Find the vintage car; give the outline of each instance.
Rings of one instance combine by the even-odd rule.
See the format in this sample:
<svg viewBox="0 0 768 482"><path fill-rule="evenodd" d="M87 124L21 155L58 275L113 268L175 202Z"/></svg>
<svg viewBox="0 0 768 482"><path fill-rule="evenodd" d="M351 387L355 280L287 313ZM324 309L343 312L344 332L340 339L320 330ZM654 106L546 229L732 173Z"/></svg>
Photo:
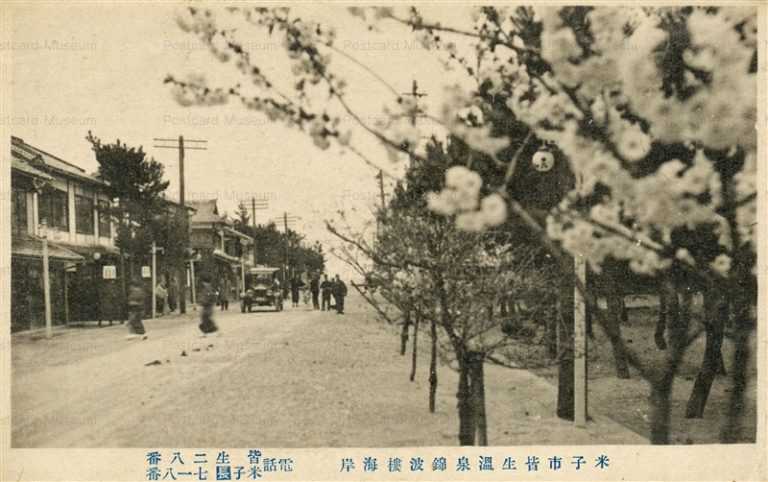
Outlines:
<svg viewBox="0 0 768 482"><path fill-rule="evenodd" d="M259 266L251 268L246 277L246 286L248 287L245 292L241 293L241 312L252 312L254 307L273 307L275 311L281 311L283 307L281 294L279 285L275 285L273 278L274 273L280 269L264 266Z"/></svg>

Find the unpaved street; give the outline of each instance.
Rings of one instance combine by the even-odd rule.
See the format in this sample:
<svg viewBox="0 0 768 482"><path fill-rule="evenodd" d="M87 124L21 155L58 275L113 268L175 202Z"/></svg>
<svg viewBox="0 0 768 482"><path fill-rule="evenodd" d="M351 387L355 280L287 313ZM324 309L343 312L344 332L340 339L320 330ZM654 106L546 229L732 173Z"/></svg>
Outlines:
<svg viewBox="0 0 768 482"><path fill-rule="evenodd" d="M17 447L125 447L224 446L305 447L457 445L456 375L445 366L440 369L437 414L427 412L427 344L423 343L416 382L409 382L410 357L400 357L395 329L377 322L366 306L352 296L345 316L300 308L278 313L241 314L235 303L227 313L215 312L222 333L210 338L199 338L194 315L169 317L147 322L148 340L125 340L126 326L66 330L49 341L28 335L14 337L12 348L12 446ZM555 388L524 370L508 370L487 366L486 379L490 444L497 445L605 443L648 443L642 437L595 412L587 430L554 418Z"/></svg>

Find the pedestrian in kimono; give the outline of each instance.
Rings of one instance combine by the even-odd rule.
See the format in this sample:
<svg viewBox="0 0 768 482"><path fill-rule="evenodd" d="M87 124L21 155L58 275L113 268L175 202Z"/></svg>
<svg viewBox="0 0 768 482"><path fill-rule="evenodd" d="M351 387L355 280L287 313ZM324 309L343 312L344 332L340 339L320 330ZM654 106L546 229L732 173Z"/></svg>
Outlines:
<svg viewBox="0 0 768 482"><path fill-rule="evenodd" d="M300 288L302 284L301 280L298 276L294 276L291 280L290 284L292 300L292 307L298 307L300 298L299 293Z"/></svg>
<svg viewBox="0 0 768 482"><path fill-rule="evenodd" d="M216 302L216 296L215 291L211 283L210 276L207 274L202 274L201 279L200 302L202 306L201 315L201 322L199 326L204 335L216 332L218 329L213 320L213 308Z"/></svg>
<svg viewBox="0 0 768 482"><path fill-rule="evenodd" d="M145 309L145 296L143 284L140 278L136 277L132 279L128 292L128 305L129 321L128 319L129 338L135 338L146 333L142 320Z"/></svg>
<svg viewBox="0 0 768 482"><path fill-rule="evenodd" d="M225 281L219 292L219 304L222 311L228 311L229 299L229 290L228 283Z"/></svg>
<svg viewBox="0 0 768 482"><path fill-rule="evenodd" d="M170 275L167 288L168 294L168 308L171 313L175 312L177 307L177 290L176 279Z"/></svg>
<svg viewBox="0 0 768 482"><path fill-rule="evenodd" d="M155 307L157 316L161 316L164 314L166 305L165 303L167 296L167 292L164 285L164 281L160 280L157 285L155 289Z"/></svg>

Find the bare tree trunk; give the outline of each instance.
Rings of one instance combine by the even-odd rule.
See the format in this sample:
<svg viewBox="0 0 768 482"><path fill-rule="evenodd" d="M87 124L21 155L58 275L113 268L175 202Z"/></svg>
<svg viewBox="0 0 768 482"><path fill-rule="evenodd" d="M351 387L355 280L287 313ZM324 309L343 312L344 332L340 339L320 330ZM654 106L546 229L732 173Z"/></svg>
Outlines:
<svg viewBox="0 0 768 482"><path fill-rule="evenodd" d="M749 313L750 306L747 297L743 295L732 304L736 311L735 316L734 352L731 373L731 390L726 419L721 429L720 439L721 443L739 443L744 441L742 422L744 403L744 394L748 380L748 370L750 355L749 339L754 326L754 321Z"/></svg>
<svg viewBox="0 0 768 482"><path fill-rule="evenodd" d="M621 295L609 287L606 296L608 316L608 321L607 328L611 330L613 336L609 336L611 342L617 376L619 379L630 379L630 374L628 364L623 346L619 341L621 336L621 318L624 307Z"/></svg>
<svg viewBox="0 0 768 482"><path fill-rule="evenodd" d="M671 348L665 359L662 369L657 376L650 379L651 386L650 407L651 444L669 444L670 436L671 402L670 398L674 380L680 362L688 345L687 341L692 299L692 293L687 289L682 292L682 303L679 303L675 287L670 282L665 280L662 288L666 293L669 309L669 335Z"/></svg>
<svg viewBox="0 0 768 482"><path fill-rule="evenodd" d="M475 444L476 424L469 381L469 366L463 354L459 354L460 358L459 365L459 382L457 394L459 422L459 441L461 446L472 446Z"/></svg>
<svg viewBox="0 0 768 482"><path fill-rule="evenodd" d="M469 352L468 357L470 380L470 387L472 394L473 406L477 437L477 444L481 446L488 446L487 425L484 391L484 354L480 352Z"/></svg>
<svg viewBox="0 0 768 482"><path fill-rule="evenodd" d="M556 359L558 352L558 328L559 324L558 321L561 317L561 308L558 303L557 315L548 317L546 324L546 339L547 355L552 359Z"/></svg>
<svg viewBox="0 0 768 482"><path fill-rule="evenodd" d="M704 358L687 405L686 418L702 418L710 390L715 377L722 365L722 357L721 350L723 339L725 322L728 316L727 305L722 298L712 290L708 290L704 298L704 316L712 318L705 319L706 337L706 344Z"/></svg>
<svg viewBox="0 0 768 482"><path fill-rule="evenodd" d="M410 318L411 314L410 310L406 310L404 314L403 325L401 331L401 346L400 353L403 357L406 352L408 339L409 337L408 332L411 322Z"/></svg>
<svg viewBox="0 0 768 482"><path fill-rule="evenodd" d="M624 297L624 293L621 291L619 291L618 296L619 300L620 318L621 323L628 323L628 311Z"/></svg>
<svg viewBox="0 0 768 482"><path fill-rule="evenodd" d="M413 336L412 355L412 363L410 376L410 380L412 383L415 379L416 370L417 366L417 358L418 338L418 334L420 319L420 313L417 311L415 314L414 332Z"/></svg>
<svg viewBox="0 0 768 482"><path fill-rule="evenodd" d="M665 350L667 346L665 338L665 334L667 319L670 307L669 308L668 298L669 294L661 287L659 290L659 317L657 321L656 329L654 335L654 339L658 349Z"/></svg>
<svg viewBox="0 0 768 482"><path fill-rule="evenodd" d="M595 338L593 326L593 315L592 311L589 307L585 306L585 320L586 334L590 340L594 340Z"/></svg>
<svg viewBox="0 0 768 482"><path fill-rule="evenodd" d="M436 393L438 380L437 371L437 338L436 321L433 317L430 321L431 350L429 384L430 384L429 399L429 409L431 413L434 413L436 409Z"/></svg>
<svg viewBox="0 0 768 482"><path fill-rule="evenodd" d="M664 376L661 380L651 381L650 408L651 443L656 445L663 444L669 444L671 410L670 399L673 377Z"/></svg>

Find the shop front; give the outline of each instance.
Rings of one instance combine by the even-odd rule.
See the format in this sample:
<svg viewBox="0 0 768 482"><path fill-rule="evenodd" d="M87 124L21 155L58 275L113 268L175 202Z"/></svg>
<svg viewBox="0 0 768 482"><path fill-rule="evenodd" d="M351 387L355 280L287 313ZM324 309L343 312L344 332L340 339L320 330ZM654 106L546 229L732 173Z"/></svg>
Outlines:
<svg viewBox="0 0 768 482"><path fill-rule="evenodd" d="M42 240L31 236L14 236L12 240L11 307L11 332L40 329L45 327L45 314ZM69 278L83 261L83 257L72 251L53 243L48 243L50 293L52 322L54 326L68 324L71 319L69 308Z"/></svg>

